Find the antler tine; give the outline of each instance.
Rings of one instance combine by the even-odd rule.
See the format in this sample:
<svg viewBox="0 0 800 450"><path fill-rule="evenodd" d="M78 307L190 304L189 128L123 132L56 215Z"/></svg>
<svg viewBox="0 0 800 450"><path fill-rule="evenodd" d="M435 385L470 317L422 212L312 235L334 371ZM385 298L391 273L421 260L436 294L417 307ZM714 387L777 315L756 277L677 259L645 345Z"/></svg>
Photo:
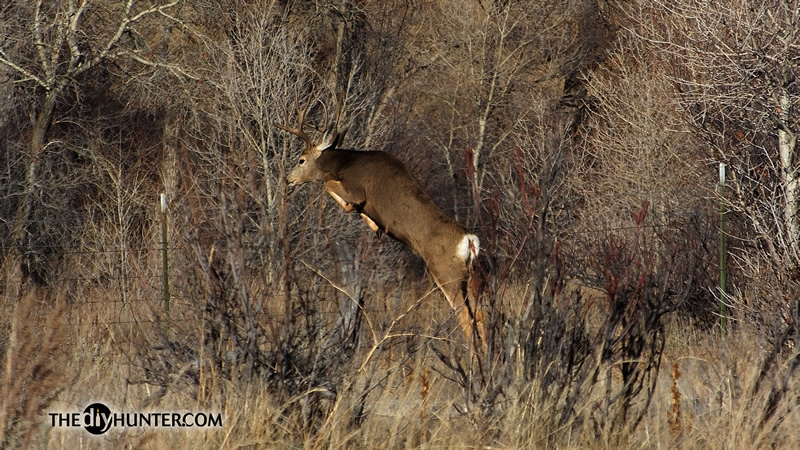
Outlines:
<svg viewBox="0 0 800 450"><path fill-rule="evenodd" d="M305 123L305 117L309 110L312 104L307 105L304 110L300 108L300 103L298 99L298 95L295 89L295 107L297 115L298 121L298 125L301 130Z"/></svg>
<svg viewBox="0 0 800 450"><path fill-rule="evenodd" d="M295 107L298 123L297 127L291 127L287 125L275 124L278 128L295 135L301 138L308 147L313 146L311 138L307 135L303 129L306 115L308 111L309 107L302 109L300 107L297 90L295 88Z"/></svg>
<svg viewBox="0 0 800 450"><path fill-rule="evenodd" d="M330 94L333 101L334 107L334 115L332 119L332 122L337 129L342 121L346 107L347 96L346 92L341 90L337 91L331 90Z"/></svg>
<svg viewBox="0 0 800 450"><path fill-rule="evenodd" d="M322 105L323 109L324 117L322 124L324 128L325 132L327 132L330 126L328 120L328 111L326 103L320 99L318 99L318 102Z"/></svg>
<svg viewBox="0 0 800 450"><path fill-rule="evenodd" d="M336 114L335 119L337 126L343 118L346 99L346 92L340 92L335 96L336 106Z"/></svg>

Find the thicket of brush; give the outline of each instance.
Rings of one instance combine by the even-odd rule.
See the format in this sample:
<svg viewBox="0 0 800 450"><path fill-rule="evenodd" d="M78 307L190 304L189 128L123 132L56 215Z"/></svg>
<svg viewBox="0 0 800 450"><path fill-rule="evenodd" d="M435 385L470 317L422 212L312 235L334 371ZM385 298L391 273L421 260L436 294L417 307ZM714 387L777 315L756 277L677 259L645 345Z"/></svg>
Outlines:
<svg viewBox="0 0 800 450"><path fill-rule="evenodd" d="M252 1L76 2L21 2L0 8L0 240L3 250L0 307L0 447L431 447L798 447L799 290L797 104L798 4L730 1L714 12L688 2L527 1L519 2L289 2ZM301 103L343 101L348 147L388 151L404 161L442 207L481 237L478 270L489 331L488 354L470 350L446 301L430 281L420 260L394 241L373 236L356 215L345 215L316 185L288 191L284 177L299 155L299 144L273 125L293 115L295 94ZM50 425L48 412L75 412L98 400L118 411L213 411L222 414L223 427L205 429L114 429L99 437ZM728 326L720 328L719 233L721 207L728 222ZM729 165L728 189L717 191L716 163ZM168 224L168 271L162 271L162 219ZM309 119L321 128L325 108L313 107ZM168 197L166 216L157 207L161 191Z"/></svg>

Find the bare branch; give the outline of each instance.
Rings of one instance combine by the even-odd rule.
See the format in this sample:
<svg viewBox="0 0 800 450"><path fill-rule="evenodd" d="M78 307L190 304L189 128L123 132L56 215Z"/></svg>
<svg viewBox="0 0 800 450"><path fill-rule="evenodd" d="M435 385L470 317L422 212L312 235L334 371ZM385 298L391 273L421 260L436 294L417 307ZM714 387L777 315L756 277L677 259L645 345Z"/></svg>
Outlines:
<svg viewBox="0 0 800 450"><path fill-rule="evenodd" d="M70 57L69 70L74 70L77 66L81 58L81 54L76 41L76 38L78 34L78 24L83 13L85 11L87 2L82 0L77 12L74 8L74 4L70 3L70 9L68 13L69 23L69 32L67 37L71 54Z"/></svg>
<svg viewBox="0 0 800 450"><path fill-rule="evenodd" d="M129 17L131 9L136 0L128 0L124 7L124 16L115 32L94 58L82 65L74 69L74 75L82 73L107 58L114 55L110 52L117 44L129 26L147 16L167 10L179 4L182 0L176 0L167 4L154 6L140 12L132 17Z"/></svg>
<svg viewBox="0 0 800 450"><path fill-rule="evenodd" d="M0 49L0 64L6 65L20 74L25 78L16 82L21 82L29 80L32 80L45 89L49 89L50 87L46 81L38 77L34 74L10 60L4 52Z"/></svg>
<svg viewBox="0 0 800 450"><path fill-rule="evenodd" d="M47 80L48 85L44 85L47 89L52 81L53 75L49 66L48 59L45 55L45 46L42 35L43 34L42 27L41 7L43 0L39 0L36 5L34 14L33 29L34 41L39 57L40 64Z"/></svg>

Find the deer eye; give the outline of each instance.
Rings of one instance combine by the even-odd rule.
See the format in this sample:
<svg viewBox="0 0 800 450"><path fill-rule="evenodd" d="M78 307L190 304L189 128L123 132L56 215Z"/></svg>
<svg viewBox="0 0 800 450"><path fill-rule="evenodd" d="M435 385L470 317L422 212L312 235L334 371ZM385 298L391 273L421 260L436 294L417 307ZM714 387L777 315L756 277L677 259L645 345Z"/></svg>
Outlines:
<svg viewBox="0 0 800 450"><path fill-rule="evenodd" d="M305 159L300 159L298 163L298 165L303 165L305 163Z"/></svg>

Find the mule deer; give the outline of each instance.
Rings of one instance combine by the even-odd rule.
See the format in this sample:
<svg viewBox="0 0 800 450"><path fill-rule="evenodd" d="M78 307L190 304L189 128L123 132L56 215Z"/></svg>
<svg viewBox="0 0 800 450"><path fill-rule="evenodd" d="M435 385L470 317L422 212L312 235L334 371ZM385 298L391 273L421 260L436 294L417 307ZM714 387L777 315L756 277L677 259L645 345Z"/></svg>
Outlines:
<svg viewBox="0 0 800 450"><path fill-rule="evenodd" d="M304 130L305 116L309 109L302 110L297 106L297 127L276 124L279 128L302 139L306 146L296 165L286 178L290 187L313 181L323 181L325 189L346 212L358 212L369 227L379 235L384 233L404 243L424 260L434 280L458 315L468 345L474 342L472 337L476 335L485 354L487 345L484 318L470 284L474 263L479 251L479 239L441 210L397 158L383 151L362 151L337 149L345 133L336 133L335 123L322 133L322 139L315 143Z"/></svg>

